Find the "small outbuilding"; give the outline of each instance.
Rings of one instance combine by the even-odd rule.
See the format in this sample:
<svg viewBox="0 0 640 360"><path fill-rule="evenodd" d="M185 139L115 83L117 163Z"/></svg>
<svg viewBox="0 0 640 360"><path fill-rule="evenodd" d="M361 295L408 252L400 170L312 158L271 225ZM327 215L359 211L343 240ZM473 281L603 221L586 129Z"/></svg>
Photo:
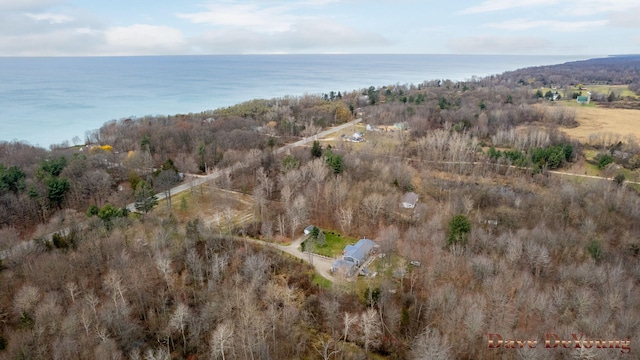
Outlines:
<svg viewBox="0 0 640 360"><path fill-rule="evenodd" d="M577 103L582 104L588 104L590 101L591 92L587 92L587 96L578 96L576 100L577 100Z"/></svg>
<svg viewBox="0 0 640 360"><path fill-rule="evenodd" d="M316 227L314 225L310 225L308 226L303 230L304 234L304 235L308 235L312 233L314 228Z"/></svg>
<svg viewBox="0 0 640 360"><path fill-rule="evenodd" d="M408 209L413 209L417 203L418 199L419 199L419 195L413 192L408 192L403 195L402 199L401 204L402 207Z"/></svg>

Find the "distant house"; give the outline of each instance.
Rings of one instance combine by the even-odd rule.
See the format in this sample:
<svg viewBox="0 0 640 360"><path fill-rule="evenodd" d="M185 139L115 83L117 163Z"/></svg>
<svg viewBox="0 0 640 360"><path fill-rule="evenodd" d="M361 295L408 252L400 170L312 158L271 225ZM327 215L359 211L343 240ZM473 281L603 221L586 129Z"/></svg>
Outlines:
<svg viewBox="0 0 640 360"><path fill-rule="evenodd" d="M359 240L356 244L352 245L347 245L344 251L343 260L351 262L358 266L362 265L369 255L371 251L375 246L375 242L369 239L364 238Z"/></svg>
<svg viewBox="0 0 640 360"><path fill-rule="evenodd" d="M405 122L400 122L398 123L394 123L394 128L401 130L407 130L408 128L407 123Z"/></svg>
<svg viewBox="0 0 640 360"><path fill-rule="evenodd" d="M588 104L590 101L590 97L591 93L587 92L587 96L578 96L577 99L577 103L582 104Z"/></svg>
<svg viewBox="0 0 640 360"><path fill-rule="evenodd" d="M368 105L370 101L368 95L362 95L357 98L357 105L360 107Z"/></svg>
<svg viewBox="0 0 640 360"><path fill-rule="evenodd" d="M401 203L402 208L412 209L414 208L417 202L419 197L416 193L412 192L408 192L403 195L403 197Z"/></svg>

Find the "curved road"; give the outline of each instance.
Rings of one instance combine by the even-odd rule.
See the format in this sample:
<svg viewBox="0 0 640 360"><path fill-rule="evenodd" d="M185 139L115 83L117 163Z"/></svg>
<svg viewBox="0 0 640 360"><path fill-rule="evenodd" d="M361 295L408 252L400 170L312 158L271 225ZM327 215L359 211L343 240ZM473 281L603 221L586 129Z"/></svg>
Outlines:
<svg viewBox="0 0 640 360"><path fill-rule="evenodd" d="M335 259L331 259L307 253L303 253L300 249L301 249L301 244L304 239L304 236L297 239L290 244L285 246L276 244L274 247L293 256L304 260L305 261L310 262L315 269L318 274L331 281L334 282L337 280L333 275L331 271L332 264Z"/></svg>
<svg viewBox="0 0 640 360"><path fill-rule="evenodd" d="M241 167L237 164L227 168L218 170L208 175L198 177L188 182L175 187L170 190L171 195L177 194L190 189L194 187L216 179L222 176L233 172ZM314 140L342 130L361 122L361 117L352 121L346 123L323 131L313 136L305 138L293 143L285 145L275 150L277 155L295 147L302 146ZM14 253L20 251L30 251L34 249L35 245L35 241L22 241L8 249L0 251L0 260L5 258ZM136 212L135 203L130 203L126 207L130 212ZM164 192L156 194L157 200L163 200L166 196ZM71 229L65 228L56 232L64 234ZM49 234L45 236L50 240L53 234ZM324 276L328 278L325 273L318 271ZM326 267L322 264L322 268ZM290 254L297 256L292 253Z"/></svg>

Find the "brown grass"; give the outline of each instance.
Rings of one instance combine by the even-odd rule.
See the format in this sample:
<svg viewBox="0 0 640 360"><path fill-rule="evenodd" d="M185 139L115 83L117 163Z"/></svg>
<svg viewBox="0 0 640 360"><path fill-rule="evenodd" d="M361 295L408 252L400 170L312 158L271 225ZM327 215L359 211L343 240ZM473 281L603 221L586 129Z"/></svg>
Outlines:
<svg viewBox="0 0 640 360"><path fill-rule="evenodd" d="M193 191L187 191L173 196L172 201L172 208L174 216L183 224L188 220L198 218L207 226L211 226L217 230L230 231L227 225L236 226L240 226L250 223L255 220L252 211L254 200L252 196L247 194L218 188L210 184L204 184L193 189ZM168 211L164 202L160 203L155 210L162 214L167 214ZM186 208L182 208L181 199L186 198L187 204Z"/></svg>
<svg viewBox="0 0 640 360"><path fill-rule="evenodd" d="M589 136L593 134L616 134L622 137L631 134L640 138L640 110L614 109L609 109L593 107L586 107L580 106L576 108L576 119L580 125L577 127L569 129L563 129L564 132L571 137L575 138L584 143L588 142Z"/></svg>

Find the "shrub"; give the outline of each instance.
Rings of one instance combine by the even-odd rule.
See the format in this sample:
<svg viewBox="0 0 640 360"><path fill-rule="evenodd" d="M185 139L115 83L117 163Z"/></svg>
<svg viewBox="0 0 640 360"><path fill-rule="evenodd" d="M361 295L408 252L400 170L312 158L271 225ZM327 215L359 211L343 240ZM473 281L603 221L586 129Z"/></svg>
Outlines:
<svg viewBox="0 0 640 360"><path fill-rule="evenodd" d="M467 241L468 235L471 229L471 225L469 221L466 216L462 214L457 214L459 215L454 216L449 223L449 233L447 239L447 245L450 246L456 244L460 244L464 245Z"/></svg>
<svg viewBox="0 0 640 360"><path fill-rule="evenodd" d="M600 156L597 163L597 167L601 170L605 168L608 165L614 162L614 158L610 155L608 154L604 154Z"/></svg>
<svg viewBox="0 0 640 360"><path fill-rule="evenodd" d="M599 261L602 257L603 255L601 242L600 241L596 239L592 239L589 244L587 248L587 249L589 253L595 261Z"/></svg>

